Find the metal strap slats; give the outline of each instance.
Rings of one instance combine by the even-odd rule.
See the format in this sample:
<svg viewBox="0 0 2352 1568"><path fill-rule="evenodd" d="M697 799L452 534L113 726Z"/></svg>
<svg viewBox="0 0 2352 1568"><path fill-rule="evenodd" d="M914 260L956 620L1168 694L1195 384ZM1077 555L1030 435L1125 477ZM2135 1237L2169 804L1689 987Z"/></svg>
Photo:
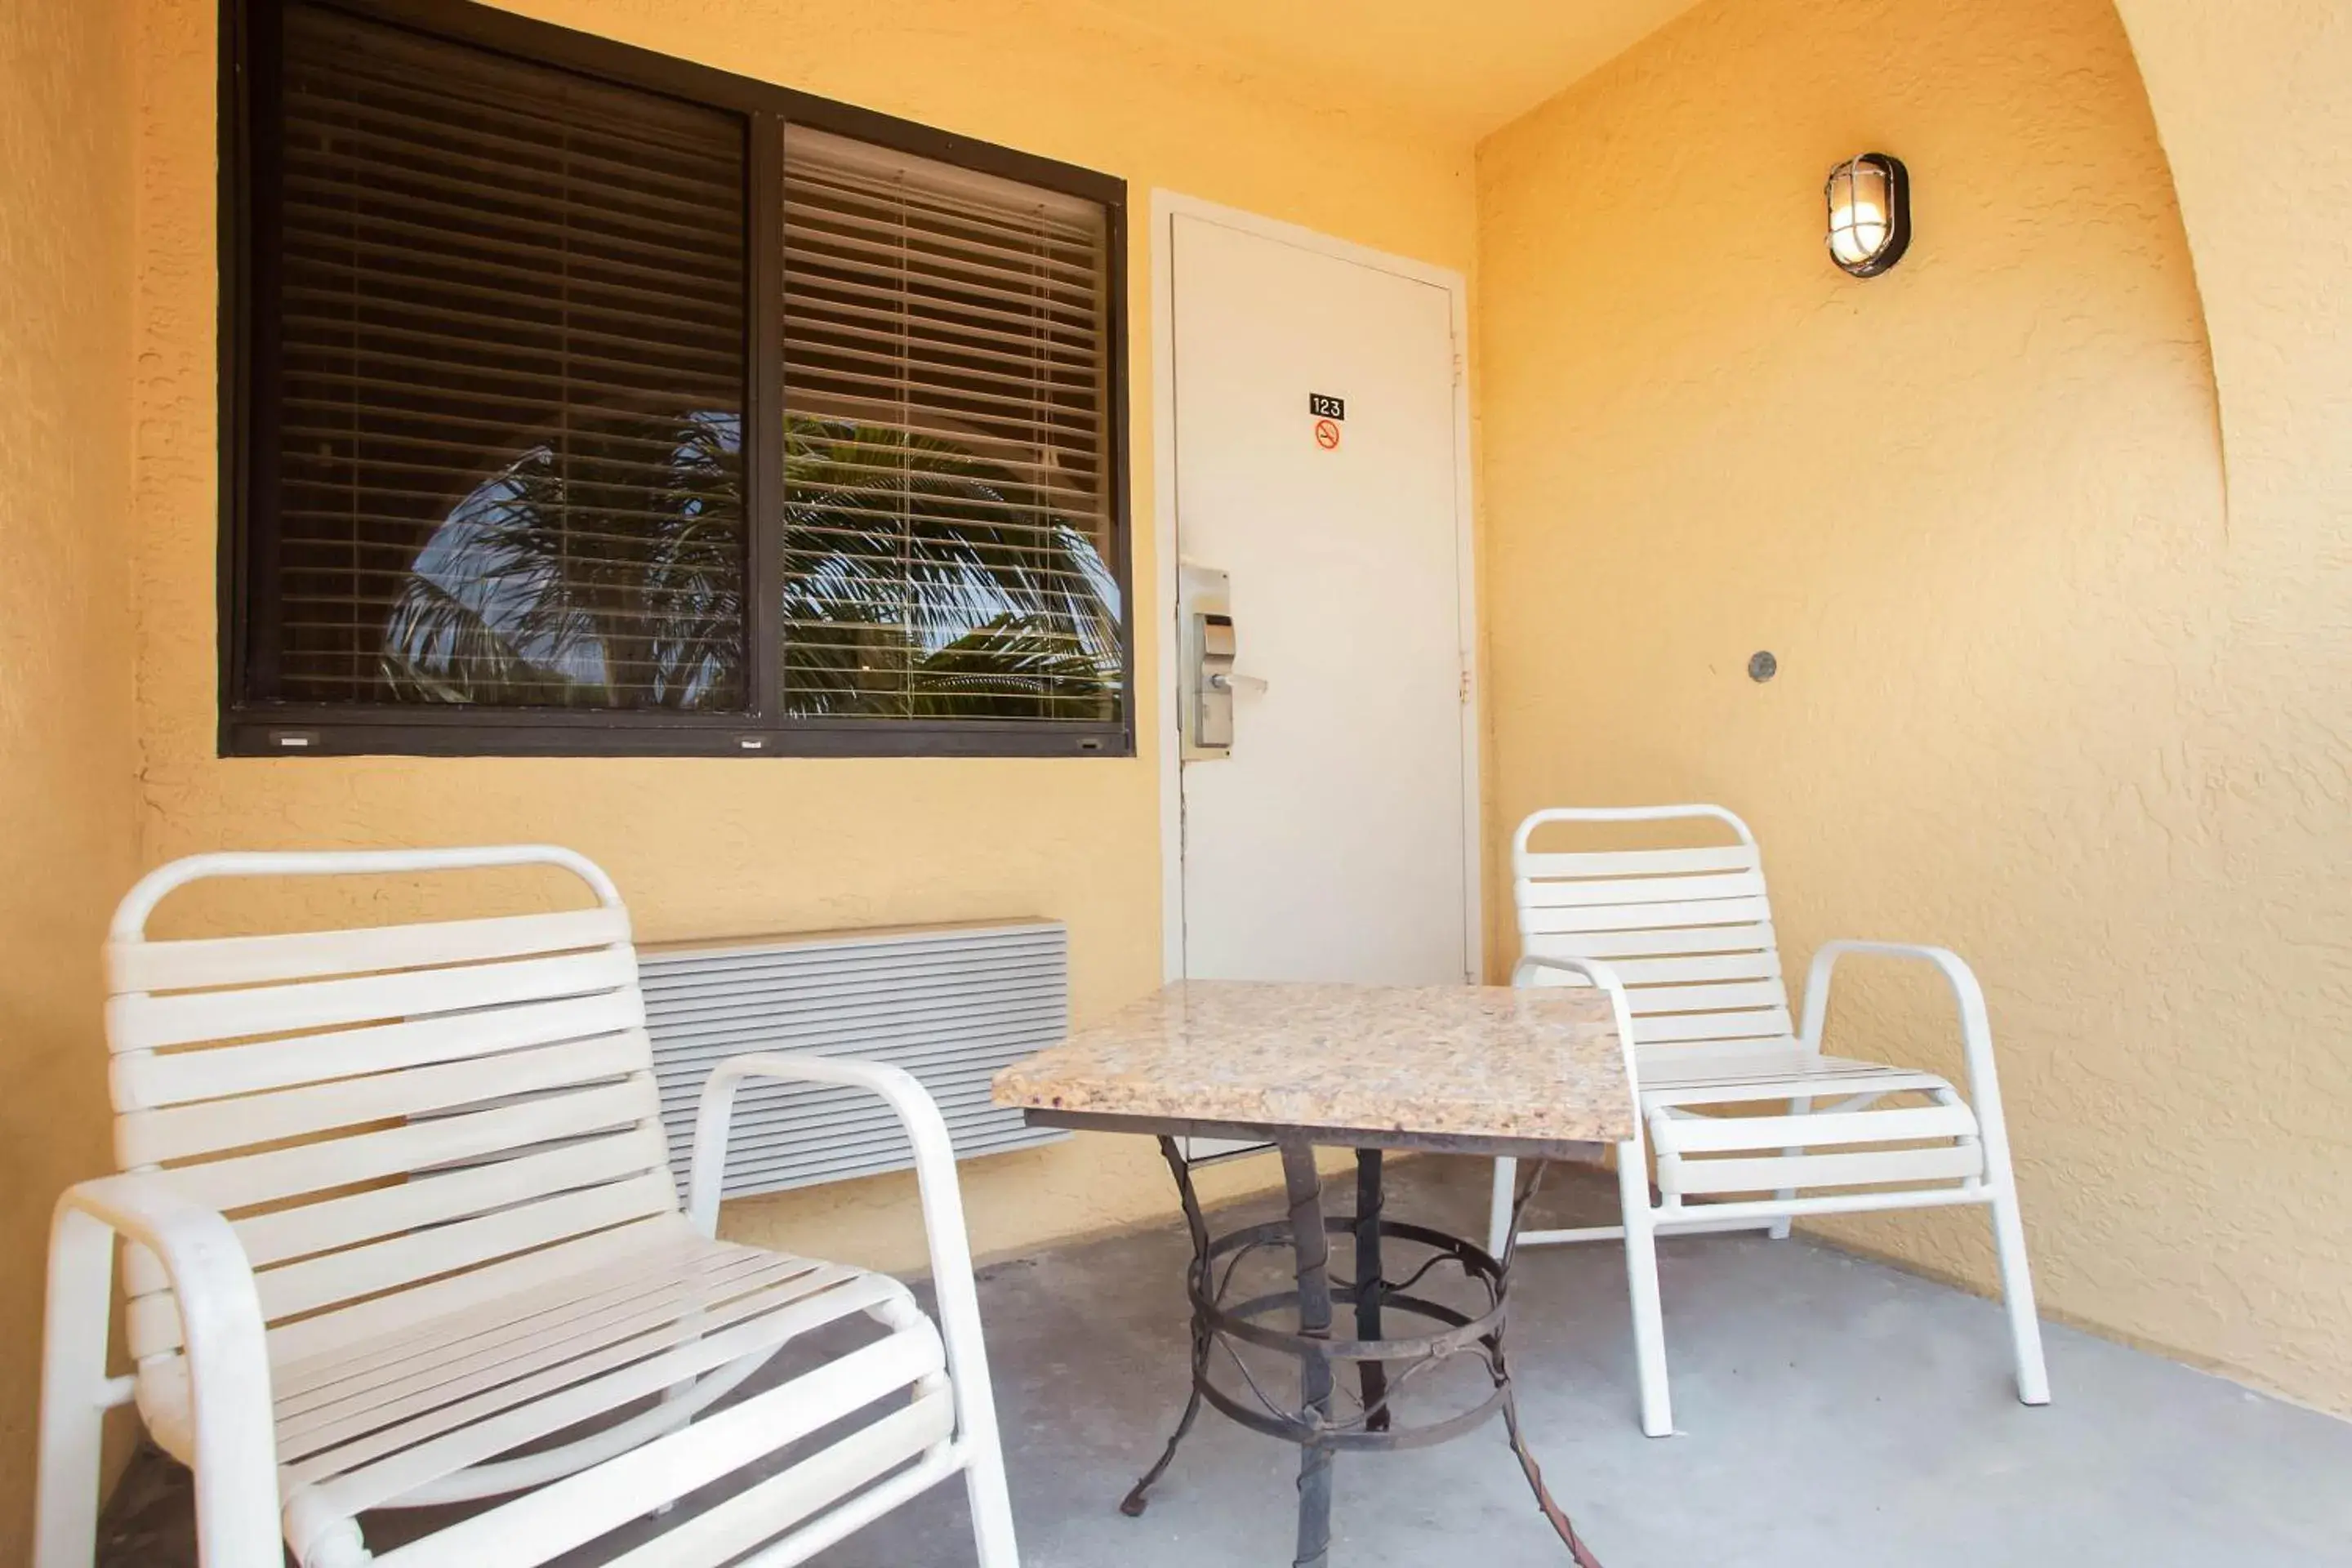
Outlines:
<svg viewBox="0 0 2352 1568"><path fill-rule="evenodd" d="M1020 1113L992 1105L988 1085L998 1069L1064 1038L1068 1017L1066 932L1056 921L1023 921L825 933L646 947L638 956L664 1121L669 1131L674 1174L682 1190L698 1098L710 1068L724 1058L761 1050L847 1056L900 1066L916 1076L940 1105L960 1158L1042 1144L1067 1135L1025 1126ZM734 1197L906 1168L911 1154L891 1110L870 1097L842 1089L760 1085L742 1091L734 1114L724 1195Z"/></svg>

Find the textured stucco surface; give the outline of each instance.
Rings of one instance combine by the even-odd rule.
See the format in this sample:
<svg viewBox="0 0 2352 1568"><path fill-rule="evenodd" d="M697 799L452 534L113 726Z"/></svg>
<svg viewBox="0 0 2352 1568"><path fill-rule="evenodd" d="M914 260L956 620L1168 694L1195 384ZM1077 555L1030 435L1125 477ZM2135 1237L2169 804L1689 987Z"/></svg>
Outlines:
<svg viewBox="0 0 2352 1568"><path fill-rule="evenodd" d="M647 939L1037 914L1069 923L1075 1013L1087 1019L1159 984L1157 758L1027 761L218 759L215 755L214 5L202 0L154 0L142 10L140 154L143 280L139 327L140 703L146 863L219 846L388 845L548 837L583 849L614 872ZM1087 6L1020 0L930 0L851 8L792 0L541 0L532 15L1126 176L1133 195L1132 298L1136 584L1154 582L1145 200L1155 184L1227 202L1445 265L1468 265L1475 230L1468 148L1411 142L1379 113L1304 102L1277 74L1181 50L1165 34ZM1087 1138L970 1166L967 1194L976 1245L986 1253L1164 1213L1166 1175L1147 1140ZM909 1181L887 1178L732 1210L736 1234L889 1267L921 1257ZM1156 734L1155 673L1145 644L1140 679L1144 733ZM1268 1178L1243 1166L1218 1173L1226 1188Z"/></svg>
<svg viewBox="0 0 2352 1568"><path fill-rule="evenodd" d="M2232 1354L2284 1387L2346 1412L2352 1405L2352 11L2332 0L2118 0L2164 139L2195 261L2219 385L2230 496L2229 549L2208 595L2215 628L2211 686L2226 697L2198 716L2189 738L2203 809L2181 835L2184 868L2171 912L2196 983L2177 1027L2205 1045L2206 1073L2262 1087L2239 1092L2192 1176L2197 1195L2222 1187L2199 1215L2202 1254L2229 1314Z"/></svg>
<svg viewBox="0 0 2352 1568"><path fill-rule="evenodd" d="M1423 140L1472 139L1496 130L1693 5L1693 0L1482 0L1468 13L1419 0L1349 0L1345 9L1250 0L1084 0L1099 10L1120 14L1190 47L1280 71L1313 96L1360 104L1411 126Z"/></svg>
<svg viewBox="0 0 2352 1568"><path fill-rule="evenodd" d="M1496 828L1538 804L1694 797L1727 801L1760 829L1792 962L1832 934L1944 942L1976 962L1988 987L2044 1308L2340 1409L2352 1408L2352 1213L2345 1203L2347 929L2344 487L2347 54L2315 58L2321 8L2163 6L2184 79L2230 61L2227 102L2184 89L2174 139L2228 141L2209 174L2220 264L2191 252L2132 48L2107 0L1718 0L1678 22L1481 147L1482 340ZM1909 258L1879 280L1848 281L1820 253L1822 172L1866 146L1900 153L1914 170L1918 237ZM1832 1042L1957 1070L1948 1008L1929 977L1849 969ZM1840 1222L1832 1233L1985 1287L1993 1271L1979 1216L1951 1213ZM2308 212L2315 174L2332 203L2284 248L2288 288L2257 266L2284 212ZM2196 287L2201 270L2222 369L2220 418ZM1754 648L1779 655L1780 678L1759 687L1743 668Z"/></svg>
<svg viewBox="0 0 2352 1568"><path fill-rule="evenodd" d="M132 220L127 11L112 0L11 0L0 8L0 1564L21 1561L29 1534L30 1476L43 1258L49 1205L60 1187L107 1166L104 1051L98 1036L98 947L108 907L131 871L135 835L129 494Z"/></svg>

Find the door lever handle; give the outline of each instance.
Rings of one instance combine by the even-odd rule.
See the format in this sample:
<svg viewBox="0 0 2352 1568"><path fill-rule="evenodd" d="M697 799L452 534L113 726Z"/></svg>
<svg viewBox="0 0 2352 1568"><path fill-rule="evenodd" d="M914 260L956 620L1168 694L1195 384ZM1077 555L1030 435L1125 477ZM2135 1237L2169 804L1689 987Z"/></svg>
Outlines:
<svg viewBox="0 0 2352 1568"><path fill-rule="evenodd" d="M1208 677L1207 684L1214 689L1229 692L1245 690L1256 693L1263 693L1269 689L1269 682L1264 679L1245 675L1219 672Z"/></svg>

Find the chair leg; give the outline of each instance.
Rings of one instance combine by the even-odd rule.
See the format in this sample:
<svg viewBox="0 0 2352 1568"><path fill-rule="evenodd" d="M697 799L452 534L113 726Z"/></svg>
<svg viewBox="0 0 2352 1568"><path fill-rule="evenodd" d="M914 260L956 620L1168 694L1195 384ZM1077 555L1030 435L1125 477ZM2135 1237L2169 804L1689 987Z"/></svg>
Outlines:
<svg viewBox="0 0 2352 1568"><path fill-rule="evenodd" d="M1019 1559L1003 1451L968 1247L961 1229L960 1203L951 1216L936 1216L932 1237L939 1323L957 1405L961 1440L966 1449L965 1479L979 1568L1018 1568Z"/></svg>
<svg viewBox="0 0 2352 1568"><path fill-rule="evenodd" d="M966 1488L972 1520L979 1568L1018 1568L1018 1555L1001 1445L992 1430L984 1443L977 1445L966 1470Z"/></svg>
<svg viewBox="0 0 2352 1568"><path fill-rule="evenodd" d="M1808 1095L1790 1098L1787 1105L1788 1113L1792 1116L1811 1114L1814 1098ZM1769 1238L1776 1240L1785 1240L1791 1235L1792 1219L1783 1216L1772 1222L1769 1231ZM1792 1200L1797 1195L1794 1188L1782 1188L1775 1194L1782 1203ZM1804 1151L1800 1147L1790 1147L1783 1150L1784 1156L1794 1157L1801 1155Z"/></svg>
<svg viewBox="0 0 2352 1568"><path fill-rule="evenodd" d="M2000 1173L2003 1193L1990 1205L2004 1300L2012 1339L2018 1398L2027 1405L2041 1405L2050 1403L2050 1391L2019 1203L2012 1175L2005 1169Z"/></svg>
<svg viewBox="0 0 2352 1568"><path fill-rule="evenodd" d="M1517 1159L1512 1157L1498 1157L1494 1162L1487 1247L1489 1255L1499 1258L1508 1239L1510 1215L1515 1194Z"/></svg>
<svg viewBox="0 0 2352 1568"><path fill-rule="evenodd" d="M1673 1435L1673 1424L1646 1164L1638 1142L1618 1147L1618 1172L1643 1431L1655 1438Z"/></svg>
<svg viewBox="0 0 2352 1568"><path fill-rule="evenodd" d="M86 1214L63 1212L53 1230L47 1282L38 1435L34 1568L90 1568L96 1554L107 1345L110 1309L113 1236L110 1230Z"/></svg>

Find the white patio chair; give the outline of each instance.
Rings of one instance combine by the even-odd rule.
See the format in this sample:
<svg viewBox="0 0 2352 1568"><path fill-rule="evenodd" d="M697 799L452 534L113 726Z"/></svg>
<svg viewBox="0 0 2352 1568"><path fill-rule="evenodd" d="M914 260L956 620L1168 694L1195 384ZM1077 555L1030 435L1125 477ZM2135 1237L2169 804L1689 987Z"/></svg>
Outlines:
<svg viewBox="0 0 2352 1568"><path fill-rule="evenodd" d="M1810 967L1801 1028L1794 1035L1757 844L1746 825L1727 809L1700 805L1539 810L1519 825L1513 841L1514 893L1522 952L1514 984L1596 984L1611 994L1636 1088L1636 1137L1617 1151L1622 1226L1522 1233L1518 1247L1622 1238L1625 1244L1644 1433L1658 1437L1673 1432L1654 1238L1656 1235L1762 1228L1785 1238L1793 1216L1969 1204L1989 1205L2013 1347L2018 1397L2028 1405L2048 1403L2048 1386L1982 990L1968 966L1949 950L1905 943L1839 941L1820 947ZM1848 953L1924 961L1943 974L1958 1007L1969 1094L1935 1075L1822 1052L1833 966ZM1529 841L1547 826L1675 822L1727 826L1736 844L1537 853ZM1503 1246L1516 1164L1505 1159L1496 1169L1491 1242ZM1785 1114L1712 1115L1727 1108L1785 1101ZM1927 1103L1882 1108L1888 1097ZM1657 1202L1646 1178L1654 1154Z"/></svg>
<svg viewBox="0 0 2352 1568"><path fill-rule="evenodd" d="M36 1568L86 1568L93 1559L101 1412L134 1399L154 1440L194 1468L204 1568L279 1568L281 1536L303 1567L512 1568L542 1563L757 1465L747 1485L721 1503L665 1513L666 1531L612 1559L631 1568L795 1563L953 1474L965 1475L982 1568L1015 1568L1016 1553L951 1149L937 1108L904 1071L832 1058L750 1055L723 1064L703 1091L684 1212L669 1173L628 919L612 880L583 857L555 847L205 856L163 867L131 889L112 923L107 1018L120 1173L77 1185L60 1200L51 1245L39 1459ZM858 1086L887 1100L913 1142L939 1306L938 1329L894 1279L713 1239L731 1101L740 1083L758 1077ZM149 941L148 916L172 891L204 879L401 874L522 866L561 867L588 884L595 905L565 912L208 940ZM863 1321L863 1343L729 1405L717 1405L781 1350L824 1325ZM359 1521L372 1510L508 1499L373 1558ZM122 1238L131 1373L106 1374L116 1237Z"/></svg>

